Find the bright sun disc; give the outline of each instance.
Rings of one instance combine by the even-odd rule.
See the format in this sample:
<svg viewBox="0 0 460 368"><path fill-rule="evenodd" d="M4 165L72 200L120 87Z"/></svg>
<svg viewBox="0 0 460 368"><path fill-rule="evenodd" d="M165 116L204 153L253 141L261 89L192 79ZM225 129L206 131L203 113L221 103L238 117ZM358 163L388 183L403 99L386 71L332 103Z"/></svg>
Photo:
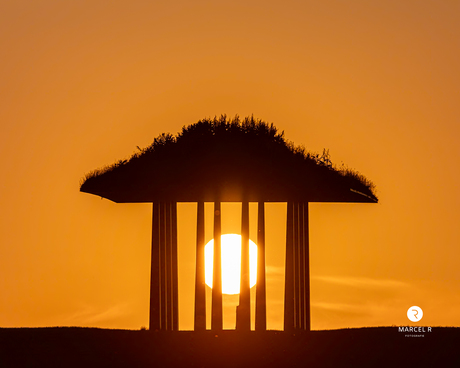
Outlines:
<svg viewBox="0 0 460 368"><path fill-rule="evenodd" d="M222 271L222 294L239 294L240 290L241 256L241 235L233 234L226 234L221 236L221 249ZM213 272L214 238L205 245L205 281L208 286L212 288ZM250 287L252 287L256 284L257 272L257 246L254 242L250 240L249 249L250 275Z"/></svg>

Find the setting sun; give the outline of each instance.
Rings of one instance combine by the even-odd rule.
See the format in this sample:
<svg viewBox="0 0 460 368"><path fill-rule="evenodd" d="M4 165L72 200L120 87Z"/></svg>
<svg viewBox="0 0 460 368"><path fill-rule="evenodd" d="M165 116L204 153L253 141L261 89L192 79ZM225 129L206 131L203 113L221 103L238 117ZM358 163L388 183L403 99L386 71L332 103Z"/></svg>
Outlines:
<svg viewBox="0 0 460 368"><path fill-rule="evenodd" d="M241 235L233 234L225 234L221 236L222 258L222 294L239 294L240 290L241 255ZM208 286L212 288L213 270L214 239L212 239L205 245L205 281ZM252 287L256 284L257 272L257 246L254 242L250 240L249 252L250 266L250 286Z"/></svg>

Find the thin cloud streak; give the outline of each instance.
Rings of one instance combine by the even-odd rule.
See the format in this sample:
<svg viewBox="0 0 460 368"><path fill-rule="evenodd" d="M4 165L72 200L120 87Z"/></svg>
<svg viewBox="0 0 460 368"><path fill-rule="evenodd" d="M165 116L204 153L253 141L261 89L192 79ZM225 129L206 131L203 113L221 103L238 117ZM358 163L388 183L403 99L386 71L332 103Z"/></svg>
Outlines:
<svg viewBox="0 0 460 368"><path fill-rule="evenodd" d="M334 276L312 276L312 280L333 284L349 286L360 288L403 288L410 287L409 283L391 279L379 279L363 277Z"/></svg>
<svg viewBox="0 0 460 368"><path fill-rule="evenodd" d="M98 310L93 307L87 306L72 315L68 319L68 321L74 324L82 325L93 324L116 319L127 314L128 312L127 307L127 303L115 305L103 310Z"/></svg>
<svg viewBox="0 0 460 368"><path fill-rule="evenodd" d="M280 282L284 283L284 268L282 267L270 266L266 266L266 282L271 282L269 283L276 282Z"/></svg>
<svg viewBox="0 0 460 368"><path fill-rule="evenodd" d="M279 275L284 275L284 268L282 267L270 266L266 266L266 275L270 275L272 276Z"/></svg>

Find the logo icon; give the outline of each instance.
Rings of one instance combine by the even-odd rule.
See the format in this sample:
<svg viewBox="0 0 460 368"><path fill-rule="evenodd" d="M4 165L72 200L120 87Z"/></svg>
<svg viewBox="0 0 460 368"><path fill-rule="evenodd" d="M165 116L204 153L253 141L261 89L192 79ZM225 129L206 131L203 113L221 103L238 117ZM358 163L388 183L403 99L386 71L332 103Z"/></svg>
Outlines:
<svg viewBox="0 0 460 368"><path fill-rule="evenodd" d="M407 314L408 319L413 322L418 322L422 319L423 315L423 312L421 308L417 306L413 306L408 309Z"/></svg>

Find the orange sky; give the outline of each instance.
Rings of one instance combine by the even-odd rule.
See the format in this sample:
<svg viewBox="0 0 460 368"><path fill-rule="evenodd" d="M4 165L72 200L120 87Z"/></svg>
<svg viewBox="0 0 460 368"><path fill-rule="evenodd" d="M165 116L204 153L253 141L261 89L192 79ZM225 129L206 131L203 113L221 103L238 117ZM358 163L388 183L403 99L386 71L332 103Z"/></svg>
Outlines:
<svg viewBox="0 0 460 368"><path fill-rule="evenodd" d="M460 217L459 137L460 35L460 3L456 1L238 1L185 1L163 2L139 1L0 1L0 220L0 327L70 325L136 329L148 325L151 207L147 204L118 204L79 192L79 181L86 172L126 157L163 132L177 133L181 127L215 115L251 115L275 124L291 140L315 152L328 147L334 163L343 162L375 181L380 204L310 204L310 217L312 329L409 324L405 311L414 304L424 309L423 325L460 326L460 261L458 221ZM267 277L272 280L268 328L281 328L279 257L273 253ZM179 249L193 245L193 207L180 204ZM182 268L180 327L191 328L186 272L191 260L183 253L179 261ZM282 241L284 223L276 217L284 207L272 208L273 242Z"/></svg>

